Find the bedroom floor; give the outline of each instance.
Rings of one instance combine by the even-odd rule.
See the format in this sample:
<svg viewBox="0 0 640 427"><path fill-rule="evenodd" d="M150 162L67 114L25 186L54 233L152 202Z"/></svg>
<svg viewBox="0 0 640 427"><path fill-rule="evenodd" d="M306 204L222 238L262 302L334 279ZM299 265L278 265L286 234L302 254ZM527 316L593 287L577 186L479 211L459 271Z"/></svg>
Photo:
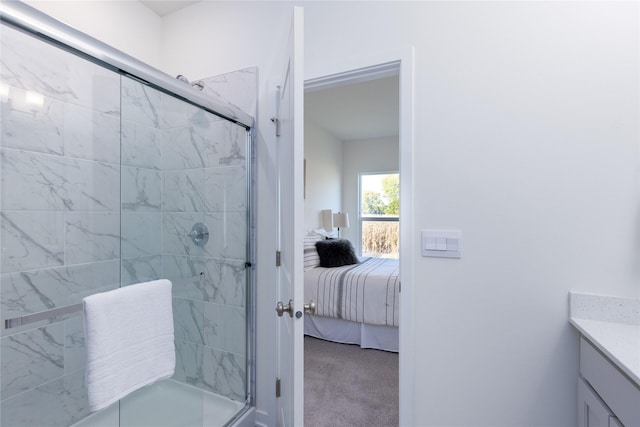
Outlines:
<svg viewBox="0 0 640 427"><path fill-rule="evenodd" d="M305 336L305 427L347 427L398 426L398 354L379 350L363 349L355 345L339 344Z"/></svg>

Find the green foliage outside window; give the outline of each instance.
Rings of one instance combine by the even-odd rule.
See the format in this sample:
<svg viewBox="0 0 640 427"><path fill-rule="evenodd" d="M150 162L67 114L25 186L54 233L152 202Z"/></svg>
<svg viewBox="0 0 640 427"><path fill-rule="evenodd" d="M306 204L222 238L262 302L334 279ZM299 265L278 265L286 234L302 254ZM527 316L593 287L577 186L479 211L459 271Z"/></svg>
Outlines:
<svg viewBox="0 0 640 427"><path fill-rule="evenodd" d="M363 255L388 258L399 258L399 225L398 221L399 213L399 173L392 174L375 174L363 176L361 182L361 229L362 233L361 250Z"/></svg>
<svg viewBox="0 0 640 427"><path fill-rule="evenodd" d="M399 216L399 174L388 174L381 180L382 188L381 192L363 190L362 199L362 216L377 215Z"/></svg>

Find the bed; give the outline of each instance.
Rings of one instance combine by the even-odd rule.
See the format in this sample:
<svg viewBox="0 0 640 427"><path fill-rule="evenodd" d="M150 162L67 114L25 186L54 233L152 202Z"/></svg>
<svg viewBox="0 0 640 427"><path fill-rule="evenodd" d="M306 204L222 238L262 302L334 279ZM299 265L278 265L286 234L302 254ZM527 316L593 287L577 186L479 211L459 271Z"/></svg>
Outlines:
<svg viewBox="0 0 640 427"><path fill-rule="evenodd" d="M314 337L342 343L357 344L364 348L372 348L398 352L399 296L400 281L399 276L399 263L397 259L364 257L355 259L350 264L333 267L320 266L321 250L319 255L314 244L323 239L312 235L309 239L305 238L305 264L304 283L305 301L312 299L316 301L316 313L305 317L305 334ZM331 251L336 252L332 246Z"/></svg>

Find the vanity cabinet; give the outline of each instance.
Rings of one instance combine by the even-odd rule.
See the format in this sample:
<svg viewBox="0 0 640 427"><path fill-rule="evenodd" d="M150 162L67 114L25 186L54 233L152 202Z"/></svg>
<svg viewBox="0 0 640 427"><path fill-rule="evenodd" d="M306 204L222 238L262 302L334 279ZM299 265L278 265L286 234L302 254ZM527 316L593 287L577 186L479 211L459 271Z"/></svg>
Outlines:
<svg viewBox="0 0 640 427"><path fill-rule="evenodd" d="M580 377L578 387L578 423L579 427L640 427L640 387L622 372L603 354L598 350L585 338L581 336L580 343Z"/></svg>
<svg viewBox="0 0 640 427"><path fill-rule="evenodd" d="M578 385L578 403L579 401L578 424L579 427L616 427L622 425L612 412L584 379L580 378Z"/></svg>

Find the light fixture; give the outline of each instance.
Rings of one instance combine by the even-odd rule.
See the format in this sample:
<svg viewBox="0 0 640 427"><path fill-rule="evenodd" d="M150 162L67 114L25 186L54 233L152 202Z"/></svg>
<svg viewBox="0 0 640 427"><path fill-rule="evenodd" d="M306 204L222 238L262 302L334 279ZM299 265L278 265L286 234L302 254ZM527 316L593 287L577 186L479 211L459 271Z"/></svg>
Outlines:
<svg viewBox="0 0 640 427"><path fill-rule="evenodd" d="M332 210L330 209L326 209L321 211L322 226L327 232L332 233L334 225L333 224L333 217Z"/></svg>
<svg viewBox="0 0 640 427"><path fill-rule="evenodd" d="M347 228L350 226L348 213L342 213L338 212L338 213L333 214L333 226L337 227L338 229L338 237L340 237L340 228Z"/></svg>

